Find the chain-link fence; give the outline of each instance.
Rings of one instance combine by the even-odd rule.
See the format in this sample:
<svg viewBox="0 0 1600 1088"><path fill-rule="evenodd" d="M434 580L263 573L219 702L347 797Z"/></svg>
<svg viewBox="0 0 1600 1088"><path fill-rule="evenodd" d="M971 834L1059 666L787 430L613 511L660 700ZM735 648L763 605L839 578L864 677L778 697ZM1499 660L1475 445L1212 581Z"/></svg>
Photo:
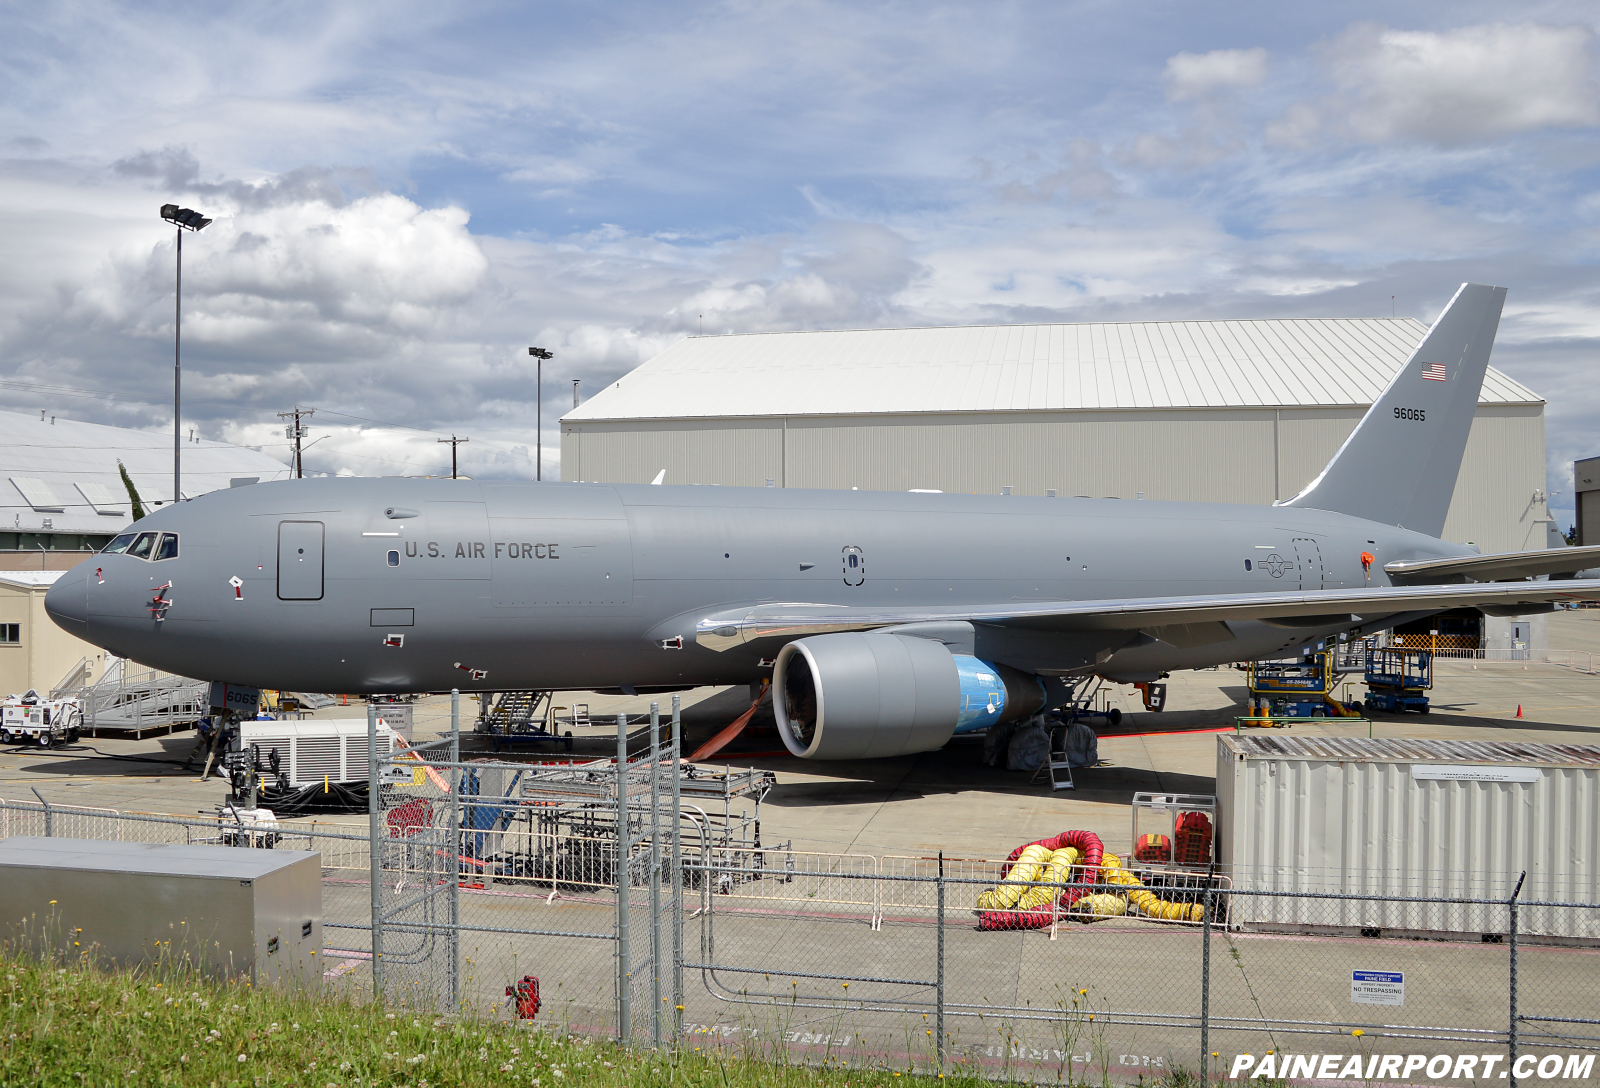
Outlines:
<svg viewBox="0 0 1600 1088"><path fill-rule="evenodd" d="M1491 1081L1585 1079L1600 1056L1600 904L1581 897L1585 883L1542 872L1526 884L1514 873L1477 898L1440 896L1435 880L1395 881L1432 894L1353 891L1331 875L1167 870L1108 854L1025 871L1013 860L814 853L762 841L759 816L736 811L738 797L758 799L772 779L750 771L714 775L681 762L676 704L668 722L655 711L634 731L619 717L616 759L546 762L462 759L455 730L442 741L370 758L374 780L367 828L290 820L266 831L235 818L176 818L0 801L0 833L306 849L322 852L326 974L404 1008L512 1018L644 1044L727 1049L778 1060L957 1072L1037 1082L1126 1082L1174 1077Z"/></svg>

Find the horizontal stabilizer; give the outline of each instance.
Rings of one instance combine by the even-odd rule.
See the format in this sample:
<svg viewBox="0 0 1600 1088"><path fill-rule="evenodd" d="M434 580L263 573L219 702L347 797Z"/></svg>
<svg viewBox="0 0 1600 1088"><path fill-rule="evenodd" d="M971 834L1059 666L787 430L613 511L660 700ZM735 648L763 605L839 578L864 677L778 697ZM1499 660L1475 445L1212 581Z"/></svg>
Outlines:
<svg viewBox="0 0 1600 1088"><path fill-rule="evenodd" d="M1600 566L1600 546L1586 546L1405 562L1392 562L1383 568L1395 585L1410 585L1519 580L1546 575L1570 574Z"/></svg>

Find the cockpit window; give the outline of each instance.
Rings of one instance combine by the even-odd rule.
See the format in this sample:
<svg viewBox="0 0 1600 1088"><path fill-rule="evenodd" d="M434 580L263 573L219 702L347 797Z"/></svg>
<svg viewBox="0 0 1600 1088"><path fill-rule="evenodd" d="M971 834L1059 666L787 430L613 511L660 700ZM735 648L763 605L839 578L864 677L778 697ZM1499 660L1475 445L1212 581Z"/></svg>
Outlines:
<svg viewBox="0 0 1600 1088"><path fill-rule="evenodd" d="M178 557L178 543L179 539L177 534L169 533L163 535L153 557L156 561L174 558Z"/></svg>
<svg viewBox="0 0 1600 1088"><path fill-rule="evenodd" d="M136 534L126 533L116 537L102 550L102 554L119 554L126 551L135 538Z"/></svg>
<svg viewBox="0 0 1600 1088"><path fill-rule="evenodd" d="M127 552L131 556L142 559L149 559L153 548L160 534L152 532L139 533L137 538Z"/></svg>

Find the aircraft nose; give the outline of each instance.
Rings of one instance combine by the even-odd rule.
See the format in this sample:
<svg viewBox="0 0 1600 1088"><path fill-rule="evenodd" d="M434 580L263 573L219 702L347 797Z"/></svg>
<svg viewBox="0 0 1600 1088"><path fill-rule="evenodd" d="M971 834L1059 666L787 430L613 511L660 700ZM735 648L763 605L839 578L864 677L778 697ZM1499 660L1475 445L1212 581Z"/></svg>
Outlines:
<svg viewBox="0 0 1600 1088"><path fill-rule="evenodd" d="M57 625L81 638L87 626L87 573L84 566L80 564L60 577L46 593L44 604L47 613Z"/></svg>

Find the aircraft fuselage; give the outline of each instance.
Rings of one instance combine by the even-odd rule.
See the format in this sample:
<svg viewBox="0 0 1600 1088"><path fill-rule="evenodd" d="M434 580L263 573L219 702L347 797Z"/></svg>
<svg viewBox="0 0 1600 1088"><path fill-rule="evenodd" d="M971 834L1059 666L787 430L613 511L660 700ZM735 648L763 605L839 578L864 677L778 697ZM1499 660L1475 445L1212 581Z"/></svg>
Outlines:
<svg viewBox="0 0 1600 1088"><path fill-rule="evenodd" d="M1383 586L1383 563L1467 554L1469 549L1407 530L1313 509L1169 502L810 490L349 478L260 484L218 492L160 510L132 526L131 533L177 533L176 555L163 559L100 553L65 575L49 594L50 611L64 627L120 656L179 674L267 688L354 693L687 686L748 683L767 678L781 638L717 651L695 642L700 618L771 602L805 602L892 611L1034 601L1075 601ZM1101 658L1069 636L1035 640L1000 661L1034 671L1134 676L1275 655L1352 626L1348 617L1326 626L1287 628L1254 621L1231 623L1234 639L1185 648L1146 638Z"/></svg>

